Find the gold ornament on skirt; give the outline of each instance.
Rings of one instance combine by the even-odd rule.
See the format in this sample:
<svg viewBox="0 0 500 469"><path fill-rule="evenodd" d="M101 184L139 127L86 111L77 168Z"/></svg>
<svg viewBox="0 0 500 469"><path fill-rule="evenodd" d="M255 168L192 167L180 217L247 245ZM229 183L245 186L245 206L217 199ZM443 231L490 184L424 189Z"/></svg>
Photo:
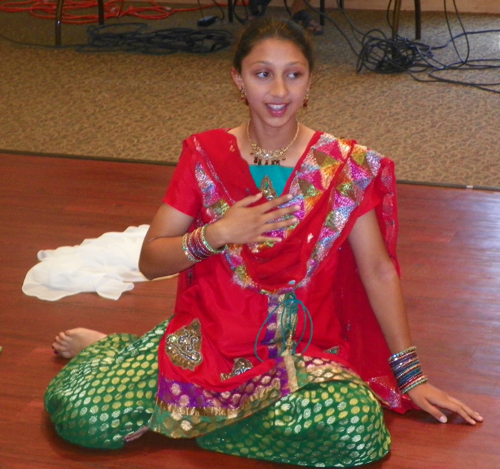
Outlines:
<svg viewBox="0 0 500 469"><path fill-rule="evenodd" d="M176 332L167 336L165 347L165 351L174 365L193 371L195 367L201 364L203 360L201 352L202 339L201 332L201 325L198 319L194 319L189 325L182 328Z"/></svg>

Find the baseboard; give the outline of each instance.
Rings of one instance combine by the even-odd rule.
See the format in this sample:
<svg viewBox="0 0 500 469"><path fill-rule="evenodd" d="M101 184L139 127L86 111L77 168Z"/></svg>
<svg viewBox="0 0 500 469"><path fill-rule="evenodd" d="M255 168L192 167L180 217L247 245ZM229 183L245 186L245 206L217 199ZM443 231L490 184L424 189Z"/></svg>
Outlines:
<svg viewBox="0 0 500 469"><path fill-rule="evenodd" d="M455 0L460 13L471 13L500 14L500 0ZM388 5L388 0L345 0L345 8L354 10L358 9L363 10L386 10ZM443 11L443 0L421 0L421 5L422 11ZM402 10L409 11L414 9L414 0L403 0L402 6ZM327 8L334 8L338 0L326 0ZM271 0L270 6L283 6L283 0ZM175 3L182 4L195 4L194 0L175 0ZM453 2L450 0L447 3L448 12L453 10ZM319 0L311 0L311 5L315 6L319 6ZM199 0L203 4L208 4L213 3L212 0ZM293 0L288 0L290 6Z"/></svg>

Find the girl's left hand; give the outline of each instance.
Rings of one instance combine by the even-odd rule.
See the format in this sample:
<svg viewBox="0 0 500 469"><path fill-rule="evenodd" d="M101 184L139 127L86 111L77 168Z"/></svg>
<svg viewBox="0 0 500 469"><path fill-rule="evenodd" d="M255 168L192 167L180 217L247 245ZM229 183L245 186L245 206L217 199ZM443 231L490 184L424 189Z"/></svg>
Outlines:
<svg viewBox="0 0 500 469"><path fill-rule="evenodd" d="M425 383L417 386L408 392L408 395L414 404L431 415L442 423L446 423L448 419L440 408L449 410L458 414L467 422L472 425L483 421L483 417L465 404L460 401L428 383Z"/></svg>

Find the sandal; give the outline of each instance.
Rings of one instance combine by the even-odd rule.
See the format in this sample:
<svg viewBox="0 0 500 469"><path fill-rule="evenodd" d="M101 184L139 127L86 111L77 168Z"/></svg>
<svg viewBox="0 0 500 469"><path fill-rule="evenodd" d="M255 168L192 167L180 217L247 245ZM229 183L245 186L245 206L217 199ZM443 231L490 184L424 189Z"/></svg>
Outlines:
<svg viewBox="0 0 500 469"><path fill-rule="evenodd" d="M323 28L315 21L307 10L301 10L292 15L292 20L303 27L304 29L308 31L313 35L318 36L323 34Z"/></svg>

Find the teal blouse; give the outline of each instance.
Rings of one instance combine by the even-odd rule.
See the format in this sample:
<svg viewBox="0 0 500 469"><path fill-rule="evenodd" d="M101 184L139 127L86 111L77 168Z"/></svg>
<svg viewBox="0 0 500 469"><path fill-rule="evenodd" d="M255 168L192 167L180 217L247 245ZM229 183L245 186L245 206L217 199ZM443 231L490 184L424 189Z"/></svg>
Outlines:
<svg viewBox="0 0 500 469"><path fill-rule="evenodd" d="M282 195L285 188L286 184L292 173L294 168L292 167L286 167L278 165L249 165L250 171L256 185L261 188L262 181L267 175L272 182L272 185L278 196Z"/></svg>

